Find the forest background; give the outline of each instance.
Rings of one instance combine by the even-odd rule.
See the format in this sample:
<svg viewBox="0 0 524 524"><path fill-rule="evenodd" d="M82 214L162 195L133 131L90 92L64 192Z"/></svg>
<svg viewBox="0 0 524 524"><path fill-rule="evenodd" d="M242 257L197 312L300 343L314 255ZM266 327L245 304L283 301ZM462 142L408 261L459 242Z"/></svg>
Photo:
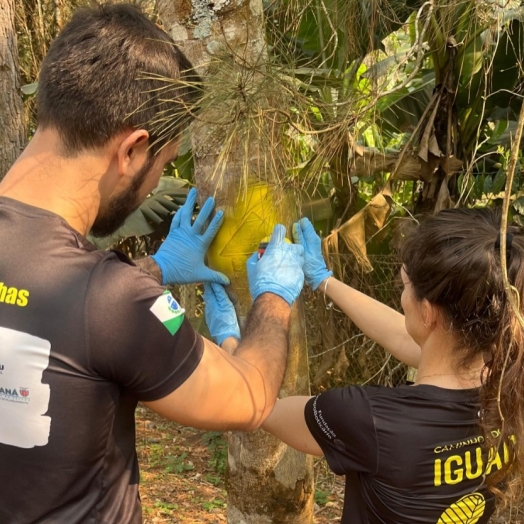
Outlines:
<svg viewBox="0 0 524 524"><path fill-rule="evenodd" d="M136 2L184 48L205 79L199 120L184 138L178 161L167 167L158 189L113 237L97 241L100 248L118 247L134 258L153 252L168 230L172 212L183 203L188 186L196 184L203 194L214 194L219 204L253 200L253 186L268 188L261 214L269 229L274 217L290 224L293 217L308 215L323 238L324 253L337 278L399 309L399 268L396 252L403 225L414 221L419 213L432 213L449 207L504 206L509 218L524 226L524 175L522 145L524 82L524 3L516 0L380 1L348 0L218 0L210 3L197 0L146 1ZM0 0L0 123L4 131L0 141L0 178L7 170L36 128L35 102L40 64L51 42L77 6L86 5L88 0ZM342 314L324 302L324 297L307 292L297 314L308 335L297 333L300 349L284 386L286 393L310 388L312 393L349 383L400 385L411 371L361 334ZM206 335L200 287L175 289L194 326ZM299 496L300 516L290 516L288 522L311 522L311 500L326 503L327 499L307 489ZM238 499L251 500L246 490L234 483L235 472L229 471L228 507L246 515ZM232 288L241 319L247 307L240 280ZM158 123L160 129L169 129L171 114ZM238 222L241 232L244 219L231 211L230 220ZM242 442L242 447L260 447L260 441ZM516 522L517 508L504 522ZM176 463L184 475L185 456ZM220 253L215 253L216 264L225 263ZM165 79L165 92L168 97L172 85ZM311 469L311 463L305 462L296 468ZM225 463L218 473L224 477Z"/></svg>

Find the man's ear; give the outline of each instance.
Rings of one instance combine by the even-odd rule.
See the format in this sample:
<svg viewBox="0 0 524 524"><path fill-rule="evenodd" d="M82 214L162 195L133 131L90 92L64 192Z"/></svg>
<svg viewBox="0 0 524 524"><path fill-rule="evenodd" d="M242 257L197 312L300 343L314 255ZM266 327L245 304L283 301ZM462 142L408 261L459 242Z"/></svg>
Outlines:
<svg viewBox="0 0 524 524"><path fill-rule="evenodd" d="M148 147L149 149L149 133L143 129L139 129L130 132L124 136L117 149L118 175L120 176L129 175L133 176L147 161L149 156Z"/></svg>

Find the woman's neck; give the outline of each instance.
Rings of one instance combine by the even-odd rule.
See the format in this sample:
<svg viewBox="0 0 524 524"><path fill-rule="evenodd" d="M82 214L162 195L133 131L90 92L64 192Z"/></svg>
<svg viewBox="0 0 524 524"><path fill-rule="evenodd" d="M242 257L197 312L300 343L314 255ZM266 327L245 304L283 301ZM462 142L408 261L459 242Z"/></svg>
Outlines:
<svg viewBox="0 0 524 524"><path fill-rule="evenodd" d="M469 389L476 388L481 386L480 374L480 370L477 372L464 372L463 376L456 372L448 374L437 374L433 373L427 374L422 374L418 372L414 385L432 385L447 389Z"/></svg>
<svg viewBox="0 0 524 524"><path fill-rule="evenodd" d="M466 352L456 350L456 340L448 333L441 333L440 336L435 335L428 337L421 349L421 360L417 372L415 385L424 384L433 385L449 389L469 389L479 387L481 383L481 374L484 364L482 353L465 367L462 362Z"/></svg>

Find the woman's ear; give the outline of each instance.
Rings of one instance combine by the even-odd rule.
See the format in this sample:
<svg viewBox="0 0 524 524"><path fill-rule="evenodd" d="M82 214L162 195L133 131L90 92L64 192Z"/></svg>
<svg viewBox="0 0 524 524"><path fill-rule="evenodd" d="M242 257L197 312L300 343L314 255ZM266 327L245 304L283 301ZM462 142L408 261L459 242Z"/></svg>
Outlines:
<svg viewBox="0 0 524 524"><path fill-rule="evenodd" d="M439 308L435 305L430 302L426 299L422 299L420 307L421 307L421 316L423 321L424 327L430 328L435 327L438 322L440 315Z"/></svg>

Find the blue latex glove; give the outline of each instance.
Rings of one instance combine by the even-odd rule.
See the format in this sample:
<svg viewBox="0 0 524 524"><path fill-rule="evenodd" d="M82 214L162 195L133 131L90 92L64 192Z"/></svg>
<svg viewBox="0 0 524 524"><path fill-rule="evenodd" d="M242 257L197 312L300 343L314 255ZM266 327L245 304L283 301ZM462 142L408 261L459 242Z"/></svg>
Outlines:
<svg viewBox="0 0 524 524"><path fill-rule="evenodd" d="M295 242L303 246L305 259L304 270L306 283L315 291L322 281L328 277L333 275L332 271L328 270L322 254L321 240L315 231L313 226L308 218L303 218L293 225L293 235Z"/></svg>
<svg viewBox="0 0 524 524"><path fill-rule="evenodd" d="M219 346L225 339L232 336L240 340L240 331L236 314L234 307L223 286L215 283L206 283L204 286L205 318L208 328L212 337Z"/></svg>
<svg viewBox="0 0 524 524"><path fill-rule="evenodd" d="M192 225L191 223L197 196L197 189L191 188L185 203L174 216L168 235L156 253L152 258L160 268L162 275L162 284L186 284L198 282L217 282L225 285L229 284L229 279L224 274L212 270L205 265L204 258L208 248L219 229L223 218L223 211L218 211L204 233L202 232L205 224L214 209L215 202L213 198L208 198Z"/></svg>
<svg viewBox="0 0 524 524"><path fill-rule="evenodd" d="M290 305L294 302L301 292L304 282L303 266L304 262L304 250L302 246L285 242L286 227L280 225L276 225L270 240L262 257L258 261L258 253L254 253L247 261L247 269L250 293L254 301L262 293L269 292L280 296Z"/></svg>

